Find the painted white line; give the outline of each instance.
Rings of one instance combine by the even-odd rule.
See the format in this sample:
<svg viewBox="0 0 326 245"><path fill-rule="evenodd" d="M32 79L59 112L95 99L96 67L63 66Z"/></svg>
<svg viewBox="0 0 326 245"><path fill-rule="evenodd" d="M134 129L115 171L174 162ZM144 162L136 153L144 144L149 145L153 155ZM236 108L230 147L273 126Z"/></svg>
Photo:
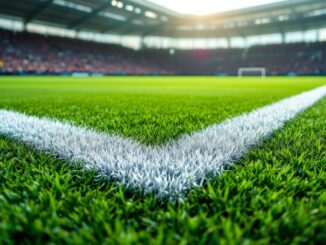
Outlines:
<svg viewBox="0 0 326 245"><path fill-rule="evenodd" d="M93 130L79 127L71 124L5 110L0 110L0 134L12 138L17 139L29 145L56 155L70 162L82 162L87 169L96 169L101 175L118 182L129 188L137 189L145 193L152 192L158 197L171 199L182 198L184 194L192 185L201 186L209 174L218 175L252 146L258 143L264 138L270 135L273 131L282 127L284 123L293 118L299 113L311 106L326 94L326 86L318 88L283 100L232 119L226 120L220 124L211 126L203 130L190 135L186 135L163 146L156 146L148 147L129 139L97 132Z"/></svg>

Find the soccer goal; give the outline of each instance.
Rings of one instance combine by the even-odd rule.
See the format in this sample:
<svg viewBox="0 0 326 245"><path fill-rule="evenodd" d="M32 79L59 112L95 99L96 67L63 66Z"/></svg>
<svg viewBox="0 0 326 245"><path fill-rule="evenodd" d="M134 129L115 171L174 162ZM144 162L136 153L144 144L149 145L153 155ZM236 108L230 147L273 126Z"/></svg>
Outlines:
<svg viewBox="0 0 326 245"><path fill-rule="evenodd" d="M245 76L262 76L260 77L265 78L267 74L266 69L267 68L261 67L243 67L238 69L238 77L241 78Z"/></svg>

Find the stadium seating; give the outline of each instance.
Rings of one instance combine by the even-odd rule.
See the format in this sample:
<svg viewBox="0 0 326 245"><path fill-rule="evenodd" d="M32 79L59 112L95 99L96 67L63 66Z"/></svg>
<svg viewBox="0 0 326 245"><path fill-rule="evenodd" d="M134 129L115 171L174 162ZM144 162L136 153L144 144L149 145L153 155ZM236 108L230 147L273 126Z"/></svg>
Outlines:
<svg viewBox="0 0 326 245"><path fill-rule="evenodd" d="M162 69L138 52L118 46L82 41L82 40L54 37L50 37L22 32L20 33L15 33L7 31L0 31L0 58L4 63L1 73L12 74L24 74L28 73L45 74L89 73L112 74L118 74L122 75L129 74L168 74L173 72Z"/></svg>
<svg viewBox="0 0 326 245"><path fill-rule="evenodd" d="M73 39L39 35L23 32L16 33L0 29L0 73L5 74L71 74L76 73L126 75L210 75L218 74L236 75L239 67L266 67L269 75L326 75L326 43L302 43L256 46L246 49L189 50L178 51L172 56L167 50L147 49L140 51L136 51L116 45L111 45Z"/></svg>

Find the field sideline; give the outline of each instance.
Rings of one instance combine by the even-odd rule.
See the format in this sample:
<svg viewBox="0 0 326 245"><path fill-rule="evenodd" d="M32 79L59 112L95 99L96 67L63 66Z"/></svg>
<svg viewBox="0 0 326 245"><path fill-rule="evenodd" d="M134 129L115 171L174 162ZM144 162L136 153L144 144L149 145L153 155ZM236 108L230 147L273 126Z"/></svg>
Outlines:
<svg viewBox="0 0 326 245"><path fill-rule="evenodd" d="M26 237L25 242L33 243L32 238L37 238L37 242L106 242L126 244L134 242L169 243L239 243L244 241L263 244L276 243L313 243L325 241L325 184L325 138L326 102L325 98L289 123L261 145L250 150L231 171L226 171L201 188L191 190L184 201L176 204L161 202L149 194L145 196L103 179L95 178L96 173L77 166L73 167L54 157L27 147L21 143L3 136L0 137L0 243L10 243L11 239ZM38 116L71 122L77 125L120 136L129 137L147 145L161 145L184 134L193 132L283 99L326 84L326 78L291 78L243 79L231 78L187 77L177 78L173 77L85 78L33 77L2 77L0 81L0 109L12 110Z"/></svg>

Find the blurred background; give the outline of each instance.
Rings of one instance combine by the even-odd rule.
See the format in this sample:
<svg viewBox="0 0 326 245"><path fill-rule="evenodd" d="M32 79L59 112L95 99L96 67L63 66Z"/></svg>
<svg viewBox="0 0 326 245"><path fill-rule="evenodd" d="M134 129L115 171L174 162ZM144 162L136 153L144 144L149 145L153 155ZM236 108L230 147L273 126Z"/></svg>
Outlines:
<svg viewBox="0 0 326 245"><path fill-rule="evenodd" d="M326 0L266 0L230 1L226 3L209 0L194 1L174 0L159 0L153 1L135 0L0 0L0 74L15 75L38 74L91 76L118 75L237 75L241 67L264 67L268 75L326 75Z"/></svg>

